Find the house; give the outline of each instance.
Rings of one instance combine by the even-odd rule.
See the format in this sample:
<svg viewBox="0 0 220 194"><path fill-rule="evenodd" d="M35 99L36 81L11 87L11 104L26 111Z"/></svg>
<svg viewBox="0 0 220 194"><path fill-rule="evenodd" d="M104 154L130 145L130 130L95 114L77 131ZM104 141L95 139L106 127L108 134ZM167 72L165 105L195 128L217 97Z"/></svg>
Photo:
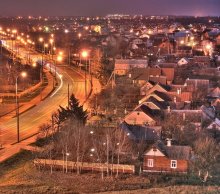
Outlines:
<svg viewBox="0 0 220 194"><path fill-rule="evenodd" d="M170 98L171 99L176 103L177 102L187 102L187 103L191 102L192 98L192 92L188 92L186 91L182 92L180 88L179 90L175 91L169 91L166 93Z"/></svg>
<svg viewBox="0 0 220 194"><path fill-rule="evenodd" d="M149 81L156 82L154 83L159 83L163 85L166 85L167 84L167 80L166 76L150 76L149 79Z"/></svg>
<svg viewBox="0 0 220 194"><path fill-rule="evenodd" d="M185 45L190 42L191 37L193 37L193 35L190 31L184 30L176 32L175 31L174 38L176 41L177 45Z"/></svg>
<svg viewBox="0 0 220 194"><path fill-rule="evenodd" d="M161 74L161 75L166 77L167 83L169 85L173 82L174 78L174 71L175 73L174 68L161 68L162 73Z"/></svg>
<svg viewBox="0 0 220 194"><path fill-rule="evenodd" d="M137 107L131 112L126 116L125 116L124 120L127 124L132 125L150 126L152 126L156 125L157 121L157 119L162 112L159 110L154 110L150 109L147 105L143 104Z"/></svg>
<svg viewBox="0 0 220 194"><path fill-rule="evenodd" d="M149 81L162 84L163 85L171 84L174 78L174 68L166 68L152 67L154 68L147 67L149 68L135 68L130 71L129 71L128 75L132 82L141 86L145 84L147 80L148 81Z"/></svg>
<svg viewBox="0 0 220 194"><path fill-rule="evenodd" d="M135 83L139 85L143 85L147 80L148 82L149 78L153 76L153 77L158 76L161 74L161 69L159 68L151 68L147 67L149 68L135 68L128 72L130 73L128 74L129 78L134 82L132 83Z"/></svg>
<svg viewBox="0 0 220 194"><path fill-rule="evenodd" d="M187 65L189 62L190 61L186 58L181 58L178 62L178 66L180 66Z"/></svg>
<svg viewBox="0 0 220 194"><path fill-rule="evenodd" d="M193 63L196 64L203 66L209 66L210 64L210 58L207 56L194 56L193 59Z"/></svg>
<svg viewBox="0 0 220 194"><path fill-rule="evenodd" d="M148 60L146 59L117 59L116 58L115 63L114 71L116 75L126 75L131 69L136 68L146 68L148 65Z"/></svg>
<svg viewBox="0 0 220 194"><path fill-rule="evenodd" d="M168 140L166 145L160 141L158 141L149 149L144 153L143 172L158 173L187 173L189 168L189 164L188 164L191 157L191 147L187 146L181 146L171 145L171 140Z"/></svg>
<svg viewBox="0 0 220 194"><path fill-rule="evenodd" d="M187 78L184 85L186 86L187 91L189 91L193 92L199 89L202 90L200 89L204 90L204 92L209 89L209 80L203 79L191 79Z"/></svg>
<svg viewBox="0 0 220 194"><path fill-rule="evenodd" d="M192 56L192 47L191 46L181 45L182 46L178 46L176 51L176 55L179 57L187 57Z"/></svg>

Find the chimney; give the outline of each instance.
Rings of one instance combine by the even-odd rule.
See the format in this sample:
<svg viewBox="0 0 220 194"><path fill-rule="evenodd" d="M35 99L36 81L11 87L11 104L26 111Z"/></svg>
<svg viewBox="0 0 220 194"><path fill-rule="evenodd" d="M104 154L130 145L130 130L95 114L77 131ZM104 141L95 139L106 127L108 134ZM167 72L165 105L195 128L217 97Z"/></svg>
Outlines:
<svg viewBox="0 0 220 194"><path fill-rule="evenodd" d="M167 146L170 147L171 147L172 143L171 140L173 140L168 138L166 139L167 141Z"/></svg>

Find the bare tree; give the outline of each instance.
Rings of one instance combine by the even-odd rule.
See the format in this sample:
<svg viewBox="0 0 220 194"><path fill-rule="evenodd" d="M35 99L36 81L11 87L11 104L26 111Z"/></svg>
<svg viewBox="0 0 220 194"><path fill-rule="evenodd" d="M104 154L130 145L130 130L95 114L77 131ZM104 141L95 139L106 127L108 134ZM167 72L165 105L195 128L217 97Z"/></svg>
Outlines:
<svg viewBox="0 0 220 194"><path fill-rule="evenodd" d="M217 158L219 155L219 144L217 144L213 138L207 137L201 137L195 142L194 147L195 155L192 165L193 163L193 166L194 170L198 172L198 176L202 179L203 182L206 182L208 178L209 176L210 178L210 171L214 170L214 165L216 164Z"/></svg>

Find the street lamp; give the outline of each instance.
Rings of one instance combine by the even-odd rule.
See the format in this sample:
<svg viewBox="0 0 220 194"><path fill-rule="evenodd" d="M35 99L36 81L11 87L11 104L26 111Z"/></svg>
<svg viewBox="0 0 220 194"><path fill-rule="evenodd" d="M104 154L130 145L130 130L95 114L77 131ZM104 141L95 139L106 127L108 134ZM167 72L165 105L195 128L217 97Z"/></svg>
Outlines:
<svg viewBox="0 0 220 194"><path fill-rule="evenodd" d="M51 59L53 60L53 53L54 43L54 39L52 37L49 41L51 45L50 46L51 49L50 50L51 54L50 52L51 55Z"/></svg>
<svg viewBox="0 0 220 194"><path fill-rule="evenodd" d="M20 132L19 117L19 105L18 90L18 80L19 76L20 76L24 78L27 77L27 73L25 72L23 72L19 75L19 73L16 77L15 87L16 91L16 111L17 125L17 141L19 144L20 140Z"/></svg>
<svg viewBox="0 0 220 194"><path fill-rule="evenodd" d="M85 95L87 98L87 89L86 86L87 88L86 84L87 80L86 81L87 77L86 79L87 64L87 60L89 56L89 51L85 50L84 49L81 53L82 59L83 57L86 61L85 68ZM89 67L88 71L89 70L90 79L91 83L92 83L92 77L91 70L90 57L89 60L89 65L88 63Z"/></svg>
<svg viewBox="0 0 220 194"><path fill-rule="evenodd" d="M42 47L41 62L41 70L40 77L41 83L42 85L43 83L43 66L44 60L43 56L45 52L45 47L44 40L41 36L39 39L39 43L40 41L42 43ZM42 89L43 89L41 84L41 100L42 100Z"/></svg>
<svg viewBox="0 0 220 194"><path fill-rule="evenodd" d="M87 59L89 55L88 51L87 50L83 50L81 53L82 59L83 57L86 61L85 68L85 100L87 97L87 76L86 72L87 68Z"/></svg>

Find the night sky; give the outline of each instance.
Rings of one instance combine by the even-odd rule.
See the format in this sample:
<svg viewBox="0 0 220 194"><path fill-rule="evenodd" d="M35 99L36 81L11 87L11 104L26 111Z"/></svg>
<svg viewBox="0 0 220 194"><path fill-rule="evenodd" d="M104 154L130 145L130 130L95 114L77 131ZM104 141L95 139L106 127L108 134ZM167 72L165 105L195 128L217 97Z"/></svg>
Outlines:
<svg viewBox="0 0 220 194"><path fill-rule="evenodd" d="M183 15L206 16L208 15L213 16L220 16L220 0L0 0L0 15L5 16L18 16L16 15L25 16L29 15L40 16L38 15L47 16L77 16L90 15L94 16L99 15L103 15L116 13L131 14L156 15Z"/></svg>

